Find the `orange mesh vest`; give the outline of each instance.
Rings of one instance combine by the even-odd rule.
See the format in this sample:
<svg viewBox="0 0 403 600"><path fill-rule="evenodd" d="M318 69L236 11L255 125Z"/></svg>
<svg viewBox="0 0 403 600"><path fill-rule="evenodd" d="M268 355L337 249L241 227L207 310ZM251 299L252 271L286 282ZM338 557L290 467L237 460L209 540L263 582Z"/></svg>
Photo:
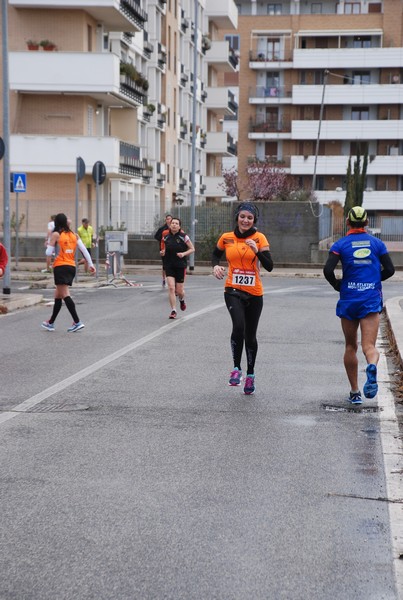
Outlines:
<svg viewBox="0 0 403 600"><path fill-rule="evenodd" d="M75 266L75 254L77 243L77 238L74 232L66 232L62 231L60 235L58 242L59 248L59 252L54 262L54 267L59 266L65 265L71 266Z"/></svg>
<svg viewBox="0 0 403 600"><path fill-rule="evenodd" d="M237 238L233 232L227 232L222 235L218 241L217 246L220 250L224 250L229 267L228 274L225 284L226 287L236 288L257 296L263 295L263 288L260 276L260 264L258 258L251 248L245 244L246 239ZM269 243L264 234L257 231L248 236L255 241L259 250L263 248L269 249Z"/></svg>

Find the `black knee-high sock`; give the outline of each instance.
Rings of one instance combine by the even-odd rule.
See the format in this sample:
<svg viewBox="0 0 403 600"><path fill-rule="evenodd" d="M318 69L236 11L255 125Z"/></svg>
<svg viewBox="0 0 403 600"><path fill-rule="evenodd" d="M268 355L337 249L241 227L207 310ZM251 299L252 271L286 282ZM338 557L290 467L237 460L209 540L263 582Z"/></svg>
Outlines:
<svg viewBox="0 0 403 600"><path fill-rule="evenodd" d="M54 302L53 312L52 313L49 323L54 323L61 309L62 305L62 299L60 298L56 298Z"/></svg>
<svg viewBox="0 0 403 600"><path fill-rule="evenodd" d="M79 318L76 311L75 304L73 300L70 296L68 296L64 298L64 300L65 304L69 311L73 319L74 323L78 323L79 322Z"/></svg>

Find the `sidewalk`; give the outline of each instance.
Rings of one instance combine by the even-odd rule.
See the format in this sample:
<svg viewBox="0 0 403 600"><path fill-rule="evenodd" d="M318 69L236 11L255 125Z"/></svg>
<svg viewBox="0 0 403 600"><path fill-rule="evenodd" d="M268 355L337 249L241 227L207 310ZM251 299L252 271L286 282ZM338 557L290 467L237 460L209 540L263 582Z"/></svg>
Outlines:
<svg viewBox="0 0 403 600"><path fill-rule="evenodd" d="M44 266L43 262L27 262L19 261L18 271L13 263L11 267L11 294L5 295L0 288L0 314L35 305L43 301L43 295L15 292L19 281L30 281L33 288L54 289L53 274L41 273ZM386 313L397 345L400 360L403 366L403 297L389 299L385 304ZM283 267L277 268L270 274L263 272L262 277L282 277L319 278L323 277L322 268L315 267ZM155 264L125 264L123 273L129 281L139 279L145 275L161 275L161 264ZM74 287L94 288L107 285L107 279L103 263L100 268L100 275L98 280L93 276L81 273L78 274L78 280ZM211 275L211 266L195 264L194 270L188 270L188 276ZM398 270L393 277L394 281L403 282L403 271ZM126 285L123 280L117 279L113 282L117 285Z"/></svg>

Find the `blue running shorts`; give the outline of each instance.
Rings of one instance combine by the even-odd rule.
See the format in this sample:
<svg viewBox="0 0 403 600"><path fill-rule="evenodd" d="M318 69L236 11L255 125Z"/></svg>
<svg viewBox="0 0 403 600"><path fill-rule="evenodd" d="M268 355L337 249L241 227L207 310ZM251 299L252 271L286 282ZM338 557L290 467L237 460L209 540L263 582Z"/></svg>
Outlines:
<svg viewBox="0 0 403 600"><path fill-rule="evenodd" d="M359 301L339 300L336 309L336 315L341 318L345 318L349 320L358 320L364 318L371 313L381 313L383 306L382 299L378 298L375 300L368 300L365 302Z"/></svg>

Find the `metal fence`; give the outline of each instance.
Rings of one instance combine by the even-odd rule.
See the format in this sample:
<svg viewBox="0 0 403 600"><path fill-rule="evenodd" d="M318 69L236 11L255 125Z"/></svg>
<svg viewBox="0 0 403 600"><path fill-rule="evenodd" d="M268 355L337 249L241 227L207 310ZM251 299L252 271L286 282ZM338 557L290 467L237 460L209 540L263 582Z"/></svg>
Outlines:
<svg viewBox="0 0 403 600"><path fill-rule="evenodd" d="M50 216L62 212L72 218L75 227L75 200L25 200L24 195L20 193L17 207L15 194L10 200L11 233L14 238L16 230L16 217L18 212L19 230L19 238L26 238L45 237ZM208 236L233 228L234 203L223 203L218 205L214 204L205 204L195 207L195 228L196 240L202 240ZM152 224L147 228L142 227L139 231L128 231L129 237L147 239L152 238L156 230L164 220L164 215L155 214ZM178 205L170 210L171 214L181 219L183 228L188 234L191 230L191 207ZM95 215L85 211L80 202L79 211L79 225L82 217L88 218L95 230ZM101 231L107 229L119 229L122 224L101 222ZM0 216L0 235L2 235L3 229L2 219ZM2 207L0 201L1 215Z"/></svg>
<svg viewBox="0 0 403 600"><path fill-rule="evenodd" d="M367 231L385 242L389 250L403 250L403 217L397 216L377 216L373 217L369 217ZM344 217L335 217L332 212L328 207L323 207L323 211L320 217L319 226L319 249L326 250L338 239L346 235L348 228Z"/></svg>

